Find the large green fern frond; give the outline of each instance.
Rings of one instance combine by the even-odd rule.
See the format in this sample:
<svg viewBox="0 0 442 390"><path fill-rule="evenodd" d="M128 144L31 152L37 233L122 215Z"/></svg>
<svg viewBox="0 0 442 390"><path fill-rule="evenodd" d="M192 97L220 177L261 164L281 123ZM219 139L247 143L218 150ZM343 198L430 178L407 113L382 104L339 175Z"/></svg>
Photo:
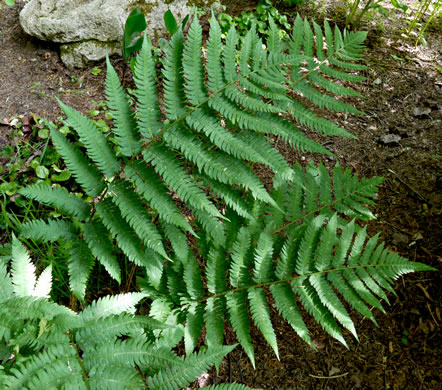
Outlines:
<svg viewBox="0 0 442 390"><path fill-rule="evenodd" d="M68 123L75 131L80 142L72 142L49 124L53 142L77 181L88 195L94 198L93 205L67 194L65 190L35 185L22 191L23 195L56 208L74 219L73 225L51 221L44 225L42 221L23 225L23 236L46 241L64 240L71 252L68 262L70 284L79 298L83 298L90 270L95 261L99 261L116 281L120 281L120 268L112 249L113 240L128 258L140 266L158 268L164 259L170 259L175 255L169 238L155 222L172 224L182 232L207 235L217 244L224 245L225 215L221 210L226 206L241 217L250 218L247 200L254 199L278 209L278 205L253 170L253 163L265 164L275 175L275 182L298 181L304 176L294 171L274 146L276 137L303 151L331 154L325 148L311 140L288 119L291 113L300 124L330 135L349 135L346 131L320 117L302 104L300 93L317 106L354 113L358 112L335 96L355 94L341 85L342 81L352 81L355 62L360 59L364 34L332 32L326 23L323 30L316 24L297 18L289 51L285 52L274 27L268 41L264 45L253 27L241 42L233 27L223 43L218 22L212 16L207 51L202 49L202 28L195 17L186 36L179 28L167 46L162 64L162 78L158 77L149 39L145 38L134 65L135 88L131 92L136 99L133 105L119 81L115 70L107 59L106 96L113 120L112 136L106 137L92 121L77 111L60 102ZM162 273L156 272L151 281L158 285ZM158 93L158 80L162 80L162 94ZM333 77L324 68L339 72ZM327 43L326 51L322 42L324 38ZM352 207L348 202L341 207ZM157 254L149 256L151 250Z"/></svg>
<svg viewBox="0 0 442 390"><path fill-rule="evenodd" d="M378 242L378 235L368 239L366 232L349 219L355 216L361 220L373 218L366 205L372 203L381 180L377 178L361 180L338 167L331 174L321 165L317 167L310 164L301 176L304 186L285 184L275 189L274 198L278 200L279 209L268 207L256 200L256 218L227 222L225 232L232 236L210 248L203 270L192 256L184 266L185 291L178 286L179 281L166 269L168 293L150 296L173 307L180 301L186 323L185 328L188 333L186 349L189 354L205 326L208 347L221 345L225 321L231 324L241 345L254 365L254 349L250 334L252 321L278 356L276 337L272 323L270 305L272 304L303 340L312 345L304 320L306 313L312 316L324 330L343 344L347 345L341 326L357 338L356 330L346 304L376 323L370 305L383 310L380 299L388 301L386 292L390 292L396 279L405 273L432 269L425 265L411 262L390 251Z"/></svg>

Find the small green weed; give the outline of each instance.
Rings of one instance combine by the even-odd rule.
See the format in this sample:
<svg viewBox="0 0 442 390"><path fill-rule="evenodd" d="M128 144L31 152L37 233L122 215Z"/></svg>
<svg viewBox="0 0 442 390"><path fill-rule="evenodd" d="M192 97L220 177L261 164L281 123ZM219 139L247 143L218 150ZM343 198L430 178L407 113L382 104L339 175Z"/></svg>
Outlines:
<svg viewBox="0 0 442 390"><path fill-rule="evenodd" d="M384 6L386 1L382 0L368 0L364 5L362 9L359 9L362 5L360 0L346 0L348 7L348 13L346 17L346 24L348 28L357 29L361 22L362 18L366 18L370 12L377 12L386 18L390 15L388 11ZM390 0L391 4L397 9L399 9L405 12L408 10L408 6L397 0Z"/></svg>
<svg viewBox="0 0 442 390"><path fill-rule="evenodd" d="M41 89L42 84L39 82L34 82L30 88L31 92L36 94L40 97L44 97L45 96L45 92Z"/></svg>
<svg viewBox="0 0 442 390"><path fill-rule="evenodd" d="M95 67L91 69L91 74L95 76L99 75L102 71L100 68L96 67Z"/></svg>
<svg viewBox="0 0 442 390"><path fill-rule="evenodd" d="M256 12L247 13L243 11L240 16L233 17L226 13L222 13L218 15L218 20L224 35L226 35L232 25L236 28L238 33L242 36L245 36L254 23L256 25L258 34L266 38L269 34L269 23L271 18L275 22L278 28L278 34L280 39L284 39L288 37L287 31L291 28L287 15L280 13L276 7L274 7L271 0L260 0L257 7Z"/></svg>

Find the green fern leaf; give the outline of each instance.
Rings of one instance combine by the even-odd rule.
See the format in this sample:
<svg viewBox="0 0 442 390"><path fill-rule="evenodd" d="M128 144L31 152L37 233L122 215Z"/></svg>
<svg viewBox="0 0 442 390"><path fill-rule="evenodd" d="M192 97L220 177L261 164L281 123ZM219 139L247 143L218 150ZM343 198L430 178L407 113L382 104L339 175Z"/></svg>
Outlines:
<svg viewBox="0 0 442 390"><path fill-rule="evenodd" d="M108 198L103 201L96 204L96 208L98 213L102 219L104 224L116 240L117 244L130 260L140 266L147 266L147 261L144 250L142 249L143 243L128 223L124 220L118 207L112 202L110 198Z"/></svg>
<svg viewBox="0 0 442 390"><path fill-rule="evenodd" d="M206 282L208 291L212 294L218 294L224 292L226 289L226 276L228 263L224 251L218 248L211 247L207 257L206 272L205 274L207 282Z"/></svg>
<svg viewBox="0 0 442 390"><path fill-rule="evenodd" d="M294 55L298 55L301 51L304 40L304 24L302 19L298 13L293 24L292 38L290 41L290 53Z"/></svg>
<svg viewBox="0 0 442 390"><path fill-rule="evenodd" d="M300 226L297 230L290 233L283 246L281 252L275 272L276 276L281 280L285 280L289 279L292 275L296 262L296 256L299 251L299 248L301 244L301 238L305 235L305 231L307 228L307 224Z"/></svg>
<svg viewBox="0 0 442 390"><path fill-rule="evenodd" d="M256 288L252 288L248 290L248 298L250 303L250 307L253 320L257 327L261 332L266 340L274 351L279 361L279 356L277 344L276 337L270 318L270 312L269 307L267 303L264 291L261 289Z"/></svg>
<svg viewBox="0 0 442 390"><path fill-rule="evenodd" d="M66 319L74 325L76 324L76 314L67 308L48 301L45 297L23 296L15 296L2 303L0 310L0 314L7 314L11 319L11 315L18 320L31 319L39 319L44 318L49 321L57 317L61 317Z"/></svg>
<svg viewBox="0 0 442 390"><path fill-rule="evenodd" d="M314 265L315 269L321 272L326 270L330 268L332 261L332 255L334 246L336 242L337 217L337 214L334 214L328 221L326 228L322 230L319 241L320 243L316 251Z"/></svg>
<svg viewBox="0 0 442 390"><path fill-rule="evenodd" d="M238 236L232 248L231 261L229 273L230 278L230 282L233 287L240 287L247 284L250 279L248 268L250 261L250 257L251 235L247 228L244 227L239 230Z"/></svg>
<svg viewBox="0 0 442 390"><path fill-rule="evenodd" d="M305 81L298 81L295 87L296 91L301 94L308 99L313 103L317 105L321 108L325 108L338 112L349 112L355 114L363 114L362 112L347 104L340 101L329 95L320 92L315 89Z"/></svg>
<svg viewBox="0 0 442 390"><path fill-rule="evenodd" d="M303 320L296 302L296 297L292 289L286 284L273 284L270 288L273 297L278 311L281 315L292 327L299 336L314 349L316 349L309 335L308 329Z"/></svg>
<svg viewBox="0 0 442 390"><path fill-rule="evenodd" d="M166 52L166 56L164 62L163 77L164 75L164 100L166 104L166 113L168 120L174 120L185 115L187 110L185 106L184 79L182 72L182 58L184 46L184 37L180 28L173 36Z"/></svg>
<svg viewBox="0 0 442 390"><path fill-rule="evenodd" d="M110 390L133 389L141 389L145 388L145 381L138 376L138 371L131 367L124 367L112 365L107 366L99 366L94 369L93 374L88 380L90 388L95 390L104 389Z"/></svg>
<svg viewBox="0 0 442 390"><path fill-rule="evenodd" d="M137 316L123 312L117 315L107 315L95 318L88 315L88 320L84 322L84 326L80 327L76 334L76 342L83 348L87 348L91 344L97 345L115 340L116 338L127 334L138 333L139 329L142 328L154 330L157 329L166 329L170 328L169 326L146 316Z"/></svg>
<svg viewBox="0 0 442 390"><path fill-rule="evenodd" d="M232 325L238 340L251 361L254 368L255 368L254 348L251 341L250 328L250 321L248 315L246 302L247 298L247 295L245 291L240 291L238 292L233 292L226 295L226 303L230 321Z"/></svg>
<svg viewBox="0 0 442 390"><path fill-rule="evenodd" d="M18 192L27 197L35 200L41 203L49 205L59 209L68 215L82 219L87 218L90 214L90 206L79 198L68 193L66 189L62 187L52 187L48 185L40 184L36 184L25 187Z"/></svg>
<svg viewBox="0 0 442 390"><path fill-rule="evenodd" d="M366 306L364 302L351 286L348 285L341 274L335 273L329 273L327 277L329 281L333 284L334 288L339 291L339 292L351 306L363 315L373 321L374 325L378 325L373 314L370 309Z"/></svg>
<svg viewBox="0 0 442 390"><path fill-rule="evenodd" d="M353 288L362 299L385 314L386 313L384 309L377 298L373 295L367 285L365 285L362 278L360 279L354 271L355 270L348 269L343 271L343 275L346 280Z"/></svg>
<svg viewBox="0 0 442 390"><path fill-rule="evenodd" d="M152 168L147 166L140 161L130 163L126 166L124 171L127 177L134 183L151 207L155 209L163 220L169 223L181 228L194 234L192 229L188 223L180 213L178 208L168 194L167 189L160 180Z"/></svg>
<svg viewBox="0 0 442 390"><path fill-rule="evenodd" d="M42 220L31 220L22 224L20 228L20 233L21 237L28 238L38 241L43 241L54 242L63 238L69 241L74 240L78 235L78 231L74 224L66 221L50 219L46 222Z"/></svg>
<svg viewBox="0 0 442 390"><path fill-rule="evenodd" d="M266 158L255 151L254 149L250 148L248 143L239 139L239 134L234 134L227 129L221 126L211 115L207 107L201 107L193 111L186 119L187 124L193 129L199 132L203 132L209 139L216 146L227 153L237 158L247 160L254 162L260 162L266 165L267 161Z"/></svg>
<svg viewBox="0 0 442 390"><path fill-rule="evenodd" d="M270 17L269 22L269 34L268 38L266 42L268 48L270 52L278 52L280 49L280 40L278 30L274 21L272 17Z"/></svg>
<svg viewBox="0 0 442 390"><path fill-rule="evenodd" d="M11 278L10 278L6 268L6 265L0 263L0 303L3 302L12 297L14 291L12 283Z"/></svg>
<svg viewBox="0 0 442 390"><path fill-rule="evenodd" d="M31 296L34 290L34 287L36 283L35 267L23 245L15 238L12 243L12 250L11 255L14 260L12 264L12 282L15 295L20 297Z"/></svg>
<svg viewBox="0 0 442 390"><path fill-rule="evenodd" d="M135 91L135 95L137 99L138 125L138 131L148 139L158 134L162 126L160 121L161 115L158 101L156 97L157 88L156 87L156 78L155 65L152 56L150 39L146 36L143 39L142 49L135 60L135 66L134 79L136 87Z"/></svg>
<svg viewBox="0 0 442 390"><path fill-rule="evenodd" d="M166 236L169 240L171 244L175 254L176 258L182 263L186 263L189 253L190 249L188 245L186 236L181 230L174 226L163 222L162 225L164 232Z"/></svg>
<svg viewBox="0 0 442 390"><path fill-rule="evenodd" d="M190 297L193 301L197 301L201 299L204 293L203 287L201 279L201 271L199 267L198 263L195 257L190 253L184 266L184 272L183 277L186 287L188 293Z"/></svg>
<svg viewBox="0 0 442 390"><path fill-rule="evenodd" d="M347 137L356 138L348 132L327 119L318 117L313 111L309 110L306 106L299 102L295 100L288 103L286 102L282 103L283 107L287 107L287 112L288 110L294 119L295 119L302 125L308 126L308 127L321 133L333 136L343 136Z"/></svg>
<svg viewBox="0 0 442 390"><path fill-rule="evenodd" d="M85 242L80 240L75 240L72 246L68 260L69 282L70 288L73 293L78 299L83 300L85 295L86 285L88 279L92 270L92 268L95 262L95 259Z"/></svg>
<svg viewBox="0 0 442 390"><path fill-rule="evenodd" d="M257 98L254 98L246 94L241 92L236 85L231 85L225 89L224 93L227 98L238 105L242 105L245 109L258 112L279 113L281 109L270 104L268 104Z"/></svg>
<svg viewBox="0 0 442 390"><path fill-rule="evenodd" d="M223 56L225 66L224 67L224 72L225 78L228 82L232 82L239 79L236 69L237 69L236 58L237 53L236 48L239 40L238 35L233 25L230 28L226 38L226 44L224 49Z"/></svg>
<svg viewBox="0 0 442 390"><path fill-rule="evenodd" d="M111 199L120 209L122 215L129 224L137 233L147 247L150 248L162 256L168 258L162 243L162 238L158 231L151 221L144 209L143 205L138 196L132 189L126 181L118 181L109 185L110 193L113 195Z"/></svg>
<svg viewBox="0 0 442 390"><path fill-rule="evenodd" d="M56 386L62 384L62 378L76 379L77 383L82 381L82 375L81 368L76 358L76 350L67 344L63 344L47 350L37 355L35 355L24 364L22 363L17 371L13 371L13 376L9 376L6 383L8 389L23 389L31 380L35 386L40 385L49 389L47 381L49 375L55 383L52 384ZM31 385L30 388L38 388Z"/></svg>
<svg viewBox="0 0 442 390"><path fill-rule="evenodd" d="M319 298L310 284L305 278L300 278L292 282L291 285L296 294L300 297L302 303L307 312L312 315L315 319L322 327L322 328L334 338L339 341L348 348L345 340L343 337L339 327L326 307L324 307Z"/></svg>
<svg viewBox="0 0 442 390"><path fill-rule="evenodd" d="M191 354L194 350L197 344L203 325L203 306L199 305L196 303L192 303L187 310L186 322L184 332L184 340L186 355Z"/></svg>
<svg viewBox="0 0 442 390"><path fill-rule="evenodd" d="M219 197L219 198L224 200L228 206L232 208L239 216L249 219L253 218L252 217L249 210L249 207L244 197L242 192L231 188L233 187L220 183L216 182L212 180L206 175L202 174L197 177L208 187L211 192Z"/></svg>
<svg viewBox="0 0 442 390"><path fill-rule="evenodd" d="M234 185L239 185L251 191L253 196L265 202L270 202L276 206L276 205L269 195L260 181L252 171L239 161L220 151L216 153L201 149L198 144L198 140L190 134L179 128L174 128L174 130L169 132L165 138L174 148L181 150L185 157L192 162L203 172L209 177L225 184ZM290 171L290 168L286 164L286 168Z"/></svg>
<svg viewBox="0 0 442 390"><path fill-rule="evenodd" d="M187 203L193 208L197 210L203 210L215 217L223 218L222 216L213 204L209 201L205 195L194 183L194 181L191 177L176 160L175 154L156 144L143 152L144 159L148 163L152 163L156 172L161 175L163 179L178 195L183 201Z"/></svg>
<svg viewBox="0 0 442 390"><path fill-rule="evenodd" d="M49 265L43 270L39 276L36 284L32 292L32 296L49 298L52 286L52 265Z"/></svg>
<svg viewBox="0 0 442 390"><path fill-rule="evenodd" d="M90 163L83 153L69 142L66 139L61 133L57 131L53 125L48 122L47 123L50 129L52 139L57 150L63 158L67 166L75 178L85 191L93 197L97 197L104 189L104 184L102 180L102 177L97 168Z"/></svg>
<svg viewBox="0 0 442 390"><path fill-rule="evenodd" d="M113 315L117 315L124 312L133 314L135 311L135 307L142 299L147 296L143 293L127 293L111 296L107 296L94 301L79 314L79 319L86 322L93 319L95 320Z"/></svg>
<svg viewBox="0 0 442 390"><path fill-rule="evenodd" d="M120 267L117 260L113 254L113 247L112 243L109 239L109 235L104 225L100 221L95 219L87 222L84 226L84 239L92 253L104 267L111 277L116 280L120 284L121 282Z"/></svg>
<svg viewBox="0 0 442 390"><path fill-rule="evenodd" d="M296 272L300 275L307 275L313 271L313 266L312 261L314 253L318 243L321 230L319 229L322 227L324 220L324 215L319 215L309 224L301 242L296 263Z"/></svg>
<svg viewBox="0 0 442 390"><path fill-rule="evenodd" d="M98 168L109 178L115 176L119 170L120 165L104 136L95 125L92 121L87 118L82 114L59 101L60 106L67 117L70 125L74 128L79 135L81 142L85 145L92 160L96 163Z"/></svg>
<svg viewBox="0 0 442 390"><path fill-rule="evenodd" d="M223 308L225 305L222 298L218 297L213 298L211 296L207 301L205 309L204 317L204 321L206 330L206 343L208 348L221 346L223 344L224 334L224 312Z"/></svg>
<svg viewBox="0 0 442 390"><path fill-rule="evenodd" d="M142 339L115 340L113 343L104 343L99 350L91 349L85 350L82 357L85 368L89 371L98 366L103 366L130 367L136 372L135 365L146 368L149 367L156 368L168 366L171 363L179 366L180 360L172 352L159 349Z"/></svg>
<svg viewBox="0 0 442 390"><path fill-rule="evenodd" d="M225 82L221 64L221 55L222 51L221 36L221 29L217 20L213 14L210 20L209 38L207 42L207 62L208 84L209 89L213 93L221 89L225 86Z"/></svg>
<svg viewBox="0 0 442 390"><path fill-rule="evenodd" d="M343 71L321 64L320 66L319 64L320 71L326 75L334 78L339 80L343 80L351 82L358 82L366 80L366 78L361 76Z"/></svg>
<svg viewBox="0 0 442 390"><path fill-rule="evenodd" d="M334 292L333 289L326 279L325 275L311 275L309 279L311 284L318 294L319 299L320 299L324 306L328 308L334 317L347 329L352 333L357 340L359 340L355 329L354 324L345 308L339 299Z"/></svg>
<svg viewBox="0 0 442 390"><path fill-rule="evenodd" d="M114 125L112 130L115 134L122 155L130 157L139 152L141 146L139 142L139 136L137 130L137 125L132 110L131 110L128 96L124 92L119 80L117 73L111 64L108 57L106 57L107 70L106 81L106 86L105 90L107 98L107 104L110 110L113 120Z"/></svg>
<svg viewBox="0 0 442 390"><path fill-rule="evenodd" d="M183 65L183 73L185 81L185 91L191 105L198 105L207 99L208 95L204 81L205 76L202 61L202 54L201 50L202 44L202 28L197 18L195 17L189 29L182 57Z"/></svg>
<svg viewBox="0 0 442 390"><path fill-rule="evenodd" d="M171 390L180 389L186 386L197 378L203 372L205 372L210 365L220 362L222 358L235 348L235 346L214 347L205 351L200 352L197 354L192 354L183 361L181 366L177 366L162 370L148 379L149 389L156 390Z"/></svg>
<svg viewBox="0 0 442 390"><path fill-rule="evenodd" d="M255 251L254 258L253 281L258 284L266 283L273 280L273 264L272 260L273 250L273 239L268 230L270 229L265 229L260 235L258 241Z"/></svg>
<svg viewBox="0 0 442 390"><path fill-rule="evenodd" d="M207 233L210 238L216 246L224 246L225 240L224 223L215 218L210 214L203 210L196 210L194 214L198 222L203 228Z"/></svg>

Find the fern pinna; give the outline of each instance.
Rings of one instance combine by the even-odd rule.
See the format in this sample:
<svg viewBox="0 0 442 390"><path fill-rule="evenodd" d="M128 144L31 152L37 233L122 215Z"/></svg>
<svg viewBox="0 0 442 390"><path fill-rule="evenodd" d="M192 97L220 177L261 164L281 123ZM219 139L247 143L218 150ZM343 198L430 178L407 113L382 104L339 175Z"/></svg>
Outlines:
<svg viewBox="0 0 442 390"><path fill-rule="evenodd" d="M235 346L224 346L187 356L184 360L170 350L182 339L183 327L167 325L147 317L134 315L136 304L146 296L142 293L122 294L95 300L80 313L76 313L51 301L49 297L52 283L50 267L46 268L37 280L34 266L22 244L14 237L12 244L12 277L7 271L6 263L0 261L0 388L5 389L104 389L146 389L173 390L185 388L212 365L217 364ZM233 383L212 388L231 390L248 390L246 386Z"/></svg>
<svg viewBox="0 0 442 390"><path fill-rule="evenodd" d="M391 283L399 274L425 268L388 252L374 237L366 242L366 233L353 220L372 217L366 206L372 202L379 179L360 179L336 168L331 178L324 166L291 167L273 145L275 136L299 150L330 154L325 148L306 137L292 121L328 135L351 136L346 131L318 115L302 102L330 110L360 113L336 97L359 94L341 85L341 81L355 82L364 79L353 72L366 67L354 63L361 58L365 33L334 30L325 22L323 28L297 16L290 41L281 43L274 23L270 23L270 35L264 46L253 27L241 42L233 26L223 43L218 22L212 16L207 49L203 51L201 27L195 18L186 36L178 29L167 46L162 69L162 94L158 94L157 75L150 42L146 37L134 65L134 106L120 84L116 73L108 60L106 91L114 123L111 138L116 146L85 116L60 102L61 107L78 135L80 143L71 142L49 123L53 142L88 198L76 198L63 189L34 184L22 191L23 195L57 208L69 217L62 220L38 220L22 225L21 236L37 240L62 241L70 250L68 265L71 289L78 298L83 299L92 267L97 260L117 282L121 282L119 258L121 254L145 271L145 277L137 280L152 301L150 315L159 321L184 320L186 352L192 352L205 325L208 349L222 346L224 320L231 322L241 344L253 362L249 311L254 322L277 353L276 338L270 320L267 290L280 313L306 342L311 342L296 303L298 296L302 306L334 337L345 343L337 323L355 334L354 326L343 304L343 299L368 318L374 319L366 304L382 309L378 298L387 299L384 290L392 291ZM269 193L252 169L255 163L263 164L273 172L273 190Z"/></svg>

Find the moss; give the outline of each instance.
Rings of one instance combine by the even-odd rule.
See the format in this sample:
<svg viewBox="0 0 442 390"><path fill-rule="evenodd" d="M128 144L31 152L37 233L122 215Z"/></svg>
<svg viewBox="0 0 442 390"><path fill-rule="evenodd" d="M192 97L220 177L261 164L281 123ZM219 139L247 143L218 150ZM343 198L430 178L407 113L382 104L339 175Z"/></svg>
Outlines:
<svg viewBox="0 0 442 390"><path fill-rule="evenodd" d="M141 12L145 15L146 15L150 14L153 10L154 8L158 6L158 1L153 2L149 2L145 0L141 0L137 2L133 8L135 8L135 6L138 6Z"/></svg>
<svg viewBox="0 0 442 390"><path fill-rule="evenodd" d="M60 46L60 50L62 54L67 54L71 53L76 49L82 46L86 43L89 43L102 48L105 49L112 50L116 50L121 49L121 43L117 41L113 42L104 42L96 40L92 40L81 41L73 43L63 44Z"/></svg>
<svg viewBox="0 0 442 390"><path fill-rule="evenodd" d="M210 7L214 2L215 4L216 0L188 0L186 4L190 7L196 6L195 7L203 8Z"/></svg>

